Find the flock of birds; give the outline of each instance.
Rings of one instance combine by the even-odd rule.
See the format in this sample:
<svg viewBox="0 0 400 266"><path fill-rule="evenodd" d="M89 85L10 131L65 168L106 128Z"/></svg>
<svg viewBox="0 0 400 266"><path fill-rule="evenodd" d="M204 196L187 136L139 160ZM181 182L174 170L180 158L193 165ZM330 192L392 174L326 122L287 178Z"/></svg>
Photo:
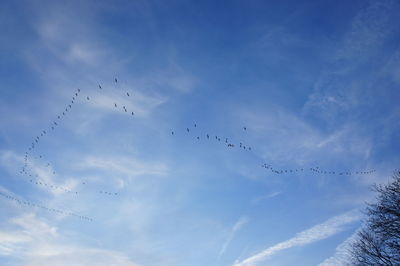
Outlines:
<svg viewBox="0 0 400 266"><path fill-rule="evenodd" d="M60 209L50 208L44 205L24 200L19 199L15 196L11 196L0 191L0 196L1 196L18 204L21 205L40 208L47 211L60 214L76 217L76 218L88 221L93 221L93 218L88 217L83 215L80 215L76 213L63 210Z"/></svg>
<svg viewBox="0 0 400 266"><path fill-rule="evenodd" d="M247 147L244 143L240 142L235 142L226 137L221 139L222 138L217 135L212 135L208 133L204 135L194 134L196 135L195 139L199 140L203 138L207 140L211 140L215 139L218 143L221 143L225 145L230 148L238 147L238 148L251 151L251 148L248 144ZM193 128L189 127L186 127L186 133L189 134L193 132L194 132ZM171 131L171 136L176 136L176 135L175 131ZM193 127L197 129L197 125L195 122L193 126ZM246 131L248 129L245 127L242 128Z"/></svg>
<svg viewBox="0 0 400 266"><path fill-rule="evenodd" d="M80 96L81 90L77 89L64 109L56 117L47 128L43 129L39 134L35 136L26 151L24 157L24 162L18 174L25 175L28 179L30 184L43 187L47 189L75 195L79 195L79 192L70 188L46 182L42 176L30 166L31 161L36 160L40 160L44 161L44 157L42 154L35 156L36 149L42 140L61 125L63 120L68 114ZM246 151L253 151L250 145L237 141L233 141L229 138L208 133L201 135L197 134L196 128L198 127L195 122L192 127L186 127L186 130L175 131L171 131L172 136L179 134L193 134L197 140L203 139L217 142L222 144L231 149L236 148ZM329 171L321 169L318 167L310 167L290 169L278 169L269 164L265 163L260 166L275 174L288 174L305 172L307 170L314 174L349 175L362 175L373 174L377 170L359 171ZM41 208L41 209L57 213L76 217L84 220L93 221L93 219L76 213L58 209L50 208L40 204L36 204L25 200L21 200L0 191L0 195L21 205ZM126 106L114 101L114 108L122 107L122 111L134 117L134 112L129 110ZM46 173L51 173L56 176L56 172L50 162L46 161L45 166L50 170ZM101 190L100 189L99 194L110 196L115 196L119 193ZM129 99L133 94L126 90L123 95ZM92 99L88 94L85 101L91 101ZM103 87L99 83L98 90L102 91ZM247 127L243 125L243 131L247 132ZM114 78L115 85L118 84L117 78ZM80 185L87 185L83 181Z"/></svg>
<svg viewBox="0 0 400 266"><path fill-rule="evenodd" d="M352 171L354 172L349 171L345 171L323 170L318 167L312 167L304 169L305 168L285 169L277 169L273 168L270 164L265 163L261 165L262 168L269 169L272 173L277 174L288 174L302 172L308 170L312 173L319 174L343 175L367 175L372 174L377 171L375 169L366 171Z"/></svg>

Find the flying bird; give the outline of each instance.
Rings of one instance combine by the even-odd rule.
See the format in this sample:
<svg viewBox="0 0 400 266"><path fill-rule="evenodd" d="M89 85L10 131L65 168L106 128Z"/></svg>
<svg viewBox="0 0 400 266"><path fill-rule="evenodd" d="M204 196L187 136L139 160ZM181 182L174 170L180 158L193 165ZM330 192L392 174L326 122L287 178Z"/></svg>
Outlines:
<svg viewBox="0 0 400 266"><path fill-rule="evenodd" d="M118 82L116 77L115 79L115 83L117 83Z"/></svg>
<svg viewBox="0 0 400 266"><path fill-rule="evenodd" d="M100 84L98 85L99 89L103 89L102 88Z"/></svg>
<svg viewBox="0 0 400 266"><path fill-rule="evenodd" d="M128 97L129 96L130 96L128 92L126 93Z"/></svg>

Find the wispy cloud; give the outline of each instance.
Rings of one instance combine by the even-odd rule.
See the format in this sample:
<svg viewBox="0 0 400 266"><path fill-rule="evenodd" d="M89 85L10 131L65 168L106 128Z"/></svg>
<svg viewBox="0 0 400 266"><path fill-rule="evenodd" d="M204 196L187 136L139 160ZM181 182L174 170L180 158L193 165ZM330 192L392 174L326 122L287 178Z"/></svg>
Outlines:
<svg viewBox="0 0 400 266"><path fill-rule="evenodd" d="M267 199L273 198L281 194L283 192L279 191L275 191L277 192L272 192L268 194L259 196L252 199L252 203L254 203L254 204Z"/></svg>
<svg viewBox="0 0 400 266"><path fill-rule="evenodd" d="M59 195L64 194L68 191L71 191L75 189L79 183L79 180L75 178L68 178L64 177L62 182L57 180L57 176L53 173L54 169L49 165L45 165L37 160L31 156L29 158L29 162L26 168L28 172L31 176L26 176L30 178L28 179L24 176L25 177L22 179L29 180L30 179L34 182L39 181L47 184L36 187L54 195ZM0 166L7 170L10 174L15 175L19 171L23 164L23 156L21 156L12 151L6 150L0 150ZM64 189L51 189L51 187L61 187Z"/></svg>
<svg viewBox="0 0 400 266"><path fill-rule="evenodd" d="M121 156L117 157L110 157L88 156L84 156L81 163L77 163L76 167L84 169L84 168L88 168L106 170L112 171L115 173L119 173L133 176L144 175L164 175L168 173L168 167L163 163L156 163L141 161L133 158L129 158Z"/></svg>
<svg viewBox="0 0 400 266"><path fill-rule="evenodd" d="M226 240L222 246L220 251L219 251L217 260L223 255L236 234L243 226L249 222L249 220L247 217L241 216L231 229L228 236Z"/></svg>
<svg viewBox="0 0 400 266"><path fill-rule="evenodd" d="M27 213L20 216L8 220L9 226L14 229L6 232L0 231L0 254L17 257L22 261L20 265L29 266L45 265L46 264L63 266L66 265L104 265L135 266L139 265L130 260L128 256L115 251L103 249L93 248L64 241L59 233L57 227L52 226L32 213Z"/></svg>
<svg viewBox="0 0 400 266"><path fill-rule="evenodd" d="M283 250L291 248L297 246L302 246L307 245L314 242L322 240L332 236L346 229L345 225L356 222L360 219L360 215L357 210L353 210L343 214L333 217L323 223L314 226L306 230L299 233L294 237L290 239L277 244L262 251L242 261L237 261L232 265L237 266L249 266L254 265L267 259L277 253Z"/></svg>
<svg viewBox="0 0 400 266"><path fill-rule="evenodd" d="M318 265L319 266L342 266L349 262L349 250L351 243L353 243L357 235L358 231L357 231L349 237L337 247L334 255L328 258Z"/></svg>

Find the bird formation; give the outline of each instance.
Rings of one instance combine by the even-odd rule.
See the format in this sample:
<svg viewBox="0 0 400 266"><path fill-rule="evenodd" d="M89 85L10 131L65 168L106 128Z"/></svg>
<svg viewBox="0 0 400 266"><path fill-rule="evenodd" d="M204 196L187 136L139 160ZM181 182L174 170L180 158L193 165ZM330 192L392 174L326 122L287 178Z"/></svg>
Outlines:
<svg viewBox="0 0 400 266"><path fill-rule="evenodd" d="M70 194L79 195L78 191L74 191L69 188L61 186L55 185L50 184L45 182L41 176L30 171L29 168L26 167L19 172L29 177L29 182L34 185L38 186L45 187L50 190L68 193ZM98 193L106 195L118 195L118 193L106 191L100 190L102 191L98 191ZM45 157L42 155L38 155L40 156L36 158L40 158L42 159ZM46 167L50 167L50 163L46 163ZM81 185L86 185L86 182L81 182ZM53 171L53 174L55 174L55 171Z"/></svg>
<svg viewBox="0 0 400 266"><path fill-rule="evenodd" d="M39 154L39 158L32 156L41 140L51 132L61 125L62 121L67 115L80 95L81 90L77 89L74 93L69 103L65 107L50 124L48 128L42 130L38 135L34 137L26 152L25 152L23 165L19 173L27 176L31 184L44 187L51 190L60 191L76 195L80 194L79 193L68 188L51 184L44 182L44 178L39 175L29 170L29 158L32 157L36 159L44 160L43 156ZM203 139L224 145L230 149L237 149L245 151L252 151L251 146L243 142L233 141L229 138L208 133L204 134L198 134L198 127L197 123L193 123L193 126L188 126L185 133L185 130L171 131L171 136L176 136L181 134L188 134L192 136L199 141ZM377 170L361 171L329 171L323 170L318 167L287 169L277 169L268 164L265 163L261 166L275 174L284 174L308 171L317 174L350 175L365 175L374 173ZM79 218L85 220L93 221L93 219L88 217L57 209L53 209L39 204L35 204L28 201L24 201L0 192L0 195L6 198L14 201L22 205L41 208L46 210ZM125 113L134 117L135 113L119 102L113 102L113 108L117 110L121 110ZM119 193L102 190L97 192L102 195L113 196L119 195L117 194ZM86 102L95 101L96 98L86 94ZM129 100L133 94L125 90L124 97ZM106 89L100 84L98 84L98 90L103 91ZM118 83L118 79L114 78L115 89ZM243 131L247 133L247 126L243 126ZM47 162L46 167L53 168L49 162ZM52 170L54 176L56 174L54 170ZM86 183L82 181L82 185L86 185Z"/></svg>
<svg viewBox="0 0 400 266"><path fill-rule="evenodd" d="M29 182L37 186L45 187L50 190L57 191L61 191L72 194L78 194L78 192L76 191L72 191L72 190L62 186L54 185L47 183L41 179L39 175L31 172L27 172L30 170L24 169L20 171L24 174L29 177Z"/></svg>
<svg viewBox="0 0 400 266"><path fill-rule="evenodd" d="M93 221L93 218L88 217L83 215L76 214L76 213L59 209L51 208L48 207L44 205L30 202L31 201L21 200L13 196L8 195L2 192L0 192L0 196L17 203L20 205L21 205L40 208L47 211L51 212L75 217L80 219L89 221Z"/></svg>
<svg viewBox="0 0 400 266"><path fill-rule="evenodd" d="M323 170L318 167L301 168L289 169L278 169L274 168L269 164L265 163L261 165L262 168L269 169L272 173L279 174L287 174L306 171L307 170L315 174L322 174L343 175L367 175L376 172L376 170L360 171L333 171L329 171Z"/></svg>
<svg viewBox="0 0 400 266"><path fill-rule="evenodd" d="M242 142L240 142L235 144L228 138L226 136L224 141L221 141L221 137L215 135L215 140L225 145L230 148L232 148L236 147L240 149L251 151L253 149L249 146L244 145ZM204 134L198 135L200 134L193 134L197 140L199 140L203 138L208 140L213 139L209 133ZM197 128L197 125L198 124L194 123L194 128L193 128L189 127L186 127L186 133L190 134L194 132L195 132L194 129L195 128ZM174 136L175 136L175 131L171 131L171 135ZM244 126L244 130L247 130L246 126L245 128Z"/></svg>
<svg viewBox="0 0 400 266"><path fill-rule="evenodd" d="M71 99L71 102L65 106L65 108L62 112L58 114L56 119L52 121L50 126L46 129L41 130L40 134L39 134L35 137L25 153L26 157L25 161L27 161L27 157L29 156L29 153L34 151L36 147L40 142L40 140L48 134L48 132L53 131L60 125L60 121L64 118L71 109L77 98L78 97L81 90L77 89Z"/></svg>

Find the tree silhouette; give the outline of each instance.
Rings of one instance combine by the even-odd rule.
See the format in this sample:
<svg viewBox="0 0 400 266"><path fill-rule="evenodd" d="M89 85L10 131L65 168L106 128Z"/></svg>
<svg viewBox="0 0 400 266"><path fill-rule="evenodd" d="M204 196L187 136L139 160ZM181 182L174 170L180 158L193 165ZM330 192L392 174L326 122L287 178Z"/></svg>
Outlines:
<svg viewBox="0 0 400 266"><path fill-rule="evenodd" d="M396 171L393 175L393 179L389 184L383 185L374 185L373 190L378 193L376 203L368 204L366 211L367 218L364 226L358 233L355 240L352 244L350 248L351 259L352 265L400 265L400 171Z"/></svg>

